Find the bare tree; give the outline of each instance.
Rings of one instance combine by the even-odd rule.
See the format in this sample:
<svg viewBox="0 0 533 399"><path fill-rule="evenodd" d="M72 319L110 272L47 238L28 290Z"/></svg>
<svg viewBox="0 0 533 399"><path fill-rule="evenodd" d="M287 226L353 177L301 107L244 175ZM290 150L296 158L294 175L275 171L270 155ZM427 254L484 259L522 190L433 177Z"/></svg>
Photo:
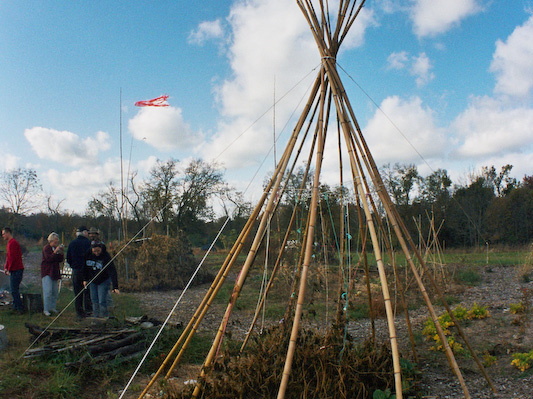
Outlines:
<svg viewBox="0 0 533 399"><path fill-rule="evenodd" d="M7 208L12 212L12 223L15 223L17 216L27 214L37 209L41 205L42 195L42 188L35 170L24 168L20 168L5 172L1 175L0 185L0 199L7 204Z"/></svg>
<svg viewBox="0 0 533 399"><path fill-rule="evenodd" d="M90 200L87 206L87 210L86 212L87 216L95 218L102 216L106 218L108 222L108 237L111 237L113 222L120 221L121 219L121 193L119 188L115 187L111 181L107 186L107 191L101 191Z"/></svg>
<svg viewBox="0 0 533 399"><path fill-rule="evenodd" d="M133 171L129 179L128 189L124 196L128 204L136 223L139 230L143 227L146 222L150 219L150 215L148 213L147 204L145 200L146 199L143 193L143 183L137 183L136 178L138 174L137 171Z"/></svg>

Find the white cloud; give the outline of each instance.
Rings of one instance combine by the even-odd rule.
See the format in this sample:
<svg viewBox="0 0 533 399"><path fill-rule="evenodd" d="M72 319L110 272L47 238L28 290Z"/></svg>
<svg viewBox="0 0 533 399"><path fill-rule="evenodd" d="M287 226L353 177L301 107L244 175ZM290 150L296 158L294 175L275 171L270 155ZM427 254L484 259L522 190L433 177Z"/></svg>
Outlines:
<svg viewBox="0 0 533 399"><path fill-rule="evenodd" d="M433 66L428 56L423 52L416 56L410 56L408 52L404 51L394 52L387 57L388 69L401 70L408 69L411 76L414 76L417 87L422 87L434 79L435 75L431 70Z"/></svg>
<svg viewBox="0 0 533 399"><path fill-rule="evenodd" d="M21 158L13 154L8 153L0 152L0 159L2 159L2 166L4 171L7 171L15 169L19 166L19 162Z"/></svg>
<svg viewBox="0 0 533 399"><path fill-rule="evenodd" d="M200 23L197 28L190 33L188 38L188 42L192 44L203 45L207 41L211 39L217 39L223 37L224 32L223 29L222 24L220 19L212 21L205 21Z"/></svg>
<svg viewBox="0 0 533 399"><path fill-rule="evenodd" d="M72 209L83 213L91 197L100 191L105 190L107 185L111 182L116 186L120 187L120 160L108 160L104 164L87 167L69 171L63 171L55 169L50 169L44 172L43 176L47 181L49 187L58 201L64 200L61 206L67 209Z"/></svg>
<svg viewBox="0 0 533 399"><path fill-rule="evenodd" d="M364 41L365 33L368 28L378 26L378 24L375 18L374 13L371 9L363 8L359 14L356 20L350 29L345 40L341 45L341 52L363 45ZM331 9L333 10L336 8L332 7Z"/></svg>
<svg viewBox="0 0 533 399"><path fill-rule="evenodd" d="M94 165L90 168L82 168L66 172L60 171L56 169L49 169L46 173L50 183L57 188L61 188L66 191L73 190L86 200L94 190L101 189L110 182L120 183L120 160L109 160L101 165Z"/></svg>
<svg viewBox="0 0 533 399"><path fill-rule="evenodd" d="M58 201L65 200L62 204L62 208L75 210L78 212L83 212L92 196L96 195L101 191L106 191L110 183L120 189L121 185L121 173L120 160L116 158L107 160L101 164L69 171L64 171L56 169L49 169L44 172L42 176L47 187L54 193L54 197ZM138 171L137 183L148 177L148 172L157 162L156 156L149 156L148 158L140 160L130 165L123 164L123 173L125 175L134 171ZM125 188L129 183L124 175L124 182Z"/></svg>
<svg viewBox="0 0 533 399"><path fill-rule="evenodd" d="M135 139L144 141L148 144L162 151L171 151L179 148L183 149L189 148L202 140L201 134L193 132L184 120L181 109L174 107L143 107L129 122L128 127L130 131Z"/></svg>
<svg viewBox="0 0 533 399"><path fill-rule="evenodd" d="M496 74L497 78L497 82L495 88L496 93L519 97L525 97L529 95L533 87L533 15L523 25L516 28L512 34L508 37L506 42L499 40L496 43L496 48L491 65L490 70Z"/></svg>
<svg viewBox="0 0 533 399"><path fill-rule="evenodd" d="M393 69L400 70L406 68L407 64L409 60L408 52L404 51L399 51L401 52L394 52L389 55L387 59L389 69Z"/></svg>
<svg viewBox="0 0 533 399"><path fill-rule="evenodd" d="M381 104L380 108L369 122L363 132L372 153L378 165L393 162L420 162L422 157L427 158L443 156L447 144L443 129L436 126L432 109L423 107L421 99L417 97L409 100L403 100L397 96L387 97Z"/></svg>
<svg viewBox="0 0 533 399"><path fill-rule="evenodd" d="M456 156L463 158L476 158L492 156L500 156L512 152L520 152L527 149L533 150L531 127L533 124L533 109L516 107L508 107L500 101L486 97L473 99L469 107L458 116L452 125L457 135L458 145Z"/></svg>
<svg viewBox="0 0 533 399"><path fill-rule="evenodd" d="M418 87L424 86L426 84L430 81L434 79L434 75L431 71L432 66L431 62L425 53L421 53L421 54L413 59L413 63L410 70L411 74L416 77L416 83Z"/></svg>
<svg viewBox="0 0 533 399"><path fill-rule="evenodd" d="M306 93L316 76L320 62L320 55L307 23L296 3L291 0L279 0L267 1L254 0L235 3L228 19L232 32L232 41L228 50L233 76L215 89L222 118L219 122L216 133L201 149L204 158L215 158L229 168L256 166L272 146L273 118L272 107L275 99L281 101L276 106L276 121L279 125L289 120L292 114L298 116L302 109L295 109L295 104L305 105ZM374 24L372 13L364 8L343 45L343 49L362 44L366 27Z"/></svg>
<svg viewBox="0 0 533 399"><path fill-rule="evenodd" d="M412 0L413 4L411 11L411 18L413 22L415 34L420 37L431 36L435 36L445 32L455 25L459 24L461 20L480 11L481 8L477 0Z"/></svg>
<svg viewBox="0 0 533 399"><path fill-rule="evenodd" d="M24 135L39 158L53 161L71 166L78 166L91 164L97 162L99 153L110 149L110 138L108 134L104 132L97 132L94 136L83 139L79 136L71 132L65 131L60 131L48 128L38 127L35 127L25 130Z"/></svg>
<svg viewBox="0 0 533 399"><path fill-rule="evenodd" d="M255 0L234 5L228 19L232 32L232 41L227 54L234 75L215 89L222 118L219 122L216 133L201 149L204 158L215 158L229 168L241 166L248 166L258 161L258 157L264 155L272 143L272 112L268 110L273 106L274 92L277 100L320 63L319 54L307 24L296 4L289 0L279 0L267 2ZM296 105L309 85L309 79L305 84L290 92L283 102L276 107L277 119L285 121L293 109L289 110L282 105L285 101ZM268 117L257 119L268 112Z"/></svg>

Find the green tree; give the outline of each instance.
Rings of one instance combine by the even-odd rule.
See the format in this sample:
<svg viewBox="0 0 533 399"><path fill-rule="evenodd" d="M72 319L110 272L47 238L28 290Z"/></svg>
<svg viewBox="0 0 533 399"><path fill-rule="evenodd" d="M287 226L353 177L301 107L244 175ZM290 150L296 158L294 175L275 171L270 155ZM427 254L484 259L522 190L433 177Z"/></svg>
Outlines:
<svg viewBox="0 0 533 399"><path fill-rule="evenodd" d="M510 173L513 167L512 165L508 164L501 167L501 169L499 173L496 172L496 168L493 166L488 167L486 166L482 167L482 175L485 179L486 184L493 189L498 197L504 196L508 194L515 188L519 186L517 179L510 176Z"/></svg>
<svg viewBox="0 0 533 399"><path fill-rule="evenodd" d="M386 188L393 201L398 205L403 206L409 205L411 202L411 194L416 186L420 178L416 165L412 164L407 165L396 163L392 168L390 164L385 164L380 172Z"/></svg>
<svg viewBox="0 0 533 399"><path fill-rule="evenodd" d="M143 195L151 216L161 223L168 232L170 227L169 223L174 214L173 204L179 184L178 177L178 161L172 158L163 163L158 159L156 164L150 171L149 179L144 183Z"/></svg>
<svg viewBox="0 0 533 399"><path fill-rule="evenodd" d="M525 176L522 185L503 197L498 197L493 200L487 210L486 215L486 223L489 237L492 242L514 245L528 243L533 240L533 186L527 183L531 177Z"/></svg>
<svg viewBox="0 0 533 399"><path fill-rule="evenodd" d="M189 230L201 219L207 220L214 217L213 208L208 201L215 195L221 193L225 190L225 186L223 178L223 174L216 163L207 163L199 159L196 159L191 161L184 171L184 175L178 180L177 191L175 195L175 215L173 221L177 228L185 231Z"/></svg>
<svg viewBox="0 0 533 399"><path fill-rule="evenodd" d="M447 201L451 198L450 189L452 182L451 178L448 175L447 171L443 169L438 169L425 178L420 178L420 193L417 199L421 202L432 204L439 202L442 203Z"/></svg>
<svg viewBox="0 0 533 399"><path fill-rule="evenodd" d="M450 212L448 213L447 224L450 231L450 239L454 240L450 245L471 246L478 246L486 241L488 237L486 229L485 218L485 214L488 208L495 196L494 192L484 177L478 176L469 186L457 188L453 196L454 200L450 204Z"/></svg>

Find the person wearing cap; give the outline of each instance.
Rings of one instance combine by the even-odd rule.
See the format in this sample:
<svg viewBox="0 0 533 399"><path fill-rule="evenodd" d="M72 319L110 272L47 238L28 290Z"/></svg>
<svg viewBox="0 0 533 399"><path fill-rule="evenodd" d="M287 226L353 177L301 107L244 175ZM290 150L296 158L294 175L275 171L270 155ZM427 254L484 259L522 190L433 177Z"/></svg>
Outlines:
<svg viewBox="0 0 533 399"><path fill-rule="evenodd" d="M98 243L103 243L103 242L100 237L100 234L98 229L94 227L91 227L88 231L88 237L91 242L91 244Z"/></svg>
<svg viewBox="0 0 533 399"><path fill-rule="evenodd" d="M83 288L84 275L85 257L91 247L91 243L88 237L88 230L86 226L80 226L77 230L75 239L68 246L66 259L72 270L72 281L75 298L75 307L78 318L84 318L91 312L92 308L89 292Z"/></svg>
<svg viewBox="0 0 533 399"><path fill-rule="evenodd" d="M105 242L101 239L99 230L95 227L90 227L88 231L89 240L91 241L91 245L98 243L100 244L104 244L104 249L106 249L105 244ZM107 300L107 305L108 309L112 309L113 307L113 299L111 293L111 291L108 291Z"/></svg>
<svg viewBox="0 0 533 399"><path fill-rule="evenodd" d="M119 293L118 284L117 272L111 257L107 251L104 244L100 243L92 243L90 252L87 253L85 262L84 273L84 286L89 287L93 309L93 316L96 317L104 318L109 316L108 301L108 293L112 287L112 292Z"/></svg>

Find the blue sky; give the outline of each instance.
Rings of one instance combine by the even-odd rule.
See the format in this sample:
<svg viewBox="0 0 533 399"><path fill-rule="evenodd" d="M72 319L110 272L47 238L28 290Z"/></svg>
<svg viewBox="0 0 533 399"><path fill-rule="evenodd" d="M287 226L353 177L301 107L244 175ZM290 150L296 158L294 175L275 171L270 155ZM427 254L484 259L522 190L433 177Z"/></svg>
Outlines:
<svg viewBox="0 0 533 399"><path fill-rule="evenodd" d="M271 149L273 130L279 135L276 152L280 153L304 98L321 58L295 0L203 1L173 1L139 2L125 1L2 0L0 4L0 155L5 170L21 166L36 169L45 191L62 209L83 212L88 201L111 181L120 186L120 122L122 117L122 145L125 170L136 170L141 178L158 159L178 158L185 165L192 157L218 161L226 169L226 180L253 199L274 162ZM513 175L518 178L533 174L533 100L533 2L522 0L368 0L337 60L348 93L377 163L416 163L423 175L440 168L448 170L455 182L466 182L468 175L486 165L514 164ZM133 107L134 102L152 98L168 93L171 107L161 109ZM335 163L326 161L325 179L335 174ZM274 119L271 105L277 100Z"/></svg>

